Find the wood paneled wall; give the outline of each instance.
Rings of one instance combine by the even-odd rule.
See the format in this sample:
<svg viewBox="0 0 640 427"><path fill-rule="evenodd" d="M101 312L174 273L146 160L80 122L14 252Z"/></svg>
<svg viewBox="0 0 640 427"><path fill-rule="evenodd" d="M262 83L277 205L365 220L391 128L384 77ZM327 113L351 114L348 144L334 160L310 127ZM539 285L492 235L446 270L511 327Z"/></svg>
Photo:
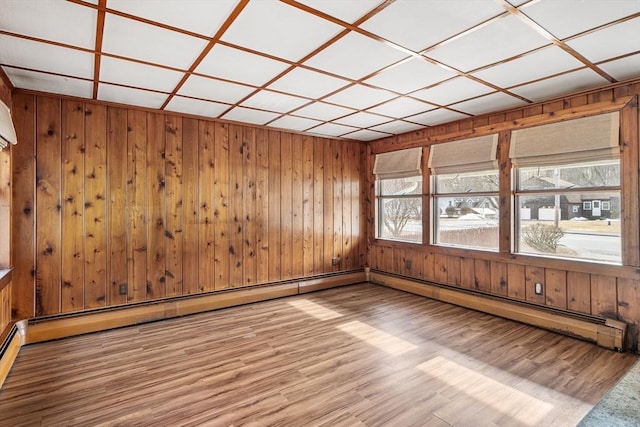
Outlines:
<svg viewBox="0 0 640 427"><path fill-rule="evenodd" d="M368 189L367 198L369 231L374 232L373 184L370 172L375 152L418 146L427 146L433 143L480 133L500 131L503 139L510 129L518 127L525 121L539 118L541 123L580 114L598 106L628 102L622 113L621 139L623 174L623 221L625 232L623 239L623 266L601 265L592 263L514 255L510 253L510 220L508 215L501 233L500 253L494 253L434 246L394 243L375 239L373 234L369 234L369 266L378 270L532 303L560 310L622 320L630 325L629 346L637 350L640 321L640 274L638 268L639 202L638 179L639 152L638 97L640 93L640 82L591 93L519 109L438 126L388 139L378 140L371 144L367 165ZM535 295L534 288L536 281L544 284L543 295ZM508 207L511 202L506 198L500 202ZM424 222L428 228L428 217Z"/></svg>
<svg viewBox="0 0 640 427"><path fill-rule="evenodd" d="M11 177L11 147L0 151L0 270L11 268L11 209L12 204ZM12 282L6 279L11 276L5 276L4 280L0 280L0 337L11 320L11 315L10 306L11 302ZM0 69L0 101L11 108L12 104L11 87L8 79L2 69Z"/></svg>
<svg viewBox="0 0 640 427"><path fill-rule="evenodd" d="M361 168L366 155L364 144L312 137L265 129L75 100L29 94L18 91L13 93L19 145L13 150L14 212L12 230L14 238L14 319L71 312L97 307L267 283L363 267L366 249L361 192L363 176Z"/></svg>

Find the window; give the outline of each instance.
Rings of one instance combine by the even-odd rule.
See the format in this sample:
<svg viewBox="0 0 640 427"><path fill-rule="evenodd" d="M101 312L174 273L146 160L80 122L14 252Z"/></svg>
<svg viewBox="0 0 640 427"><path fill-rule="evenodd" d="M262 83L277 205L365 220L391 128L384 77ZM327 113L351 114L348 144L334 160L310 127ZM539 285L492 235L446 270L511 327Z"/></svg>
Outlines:
<svg viewBox="0 0 640 427"><path fill-rule="evenodd" d="M499 181L496 158L497 144L497 134L431 146L429 164L433 177L433 189L431 201L433 216L433 243L437 245L476 248L474 249L497 250L499 233Z"/></svg>
<svg viewBox="0 0 640 427"><path fill-rule="evenodd" d="M422 243L422 172L421 168L422 148L412 149L380 154L376 156L374 171L376 178L376 197L377 207L376 212L377 238Z"/></svg>
<svg viewBox="0 0 640 427"><path fill-rule="evenodd" d="M515 234L516 252L521 253L616 263L621 263L621 245L620 214L621 202L618 136L619 117L618 112L590 117L512 132L510 153L514 167L516 182L515 211L516 215Z"/></svg>

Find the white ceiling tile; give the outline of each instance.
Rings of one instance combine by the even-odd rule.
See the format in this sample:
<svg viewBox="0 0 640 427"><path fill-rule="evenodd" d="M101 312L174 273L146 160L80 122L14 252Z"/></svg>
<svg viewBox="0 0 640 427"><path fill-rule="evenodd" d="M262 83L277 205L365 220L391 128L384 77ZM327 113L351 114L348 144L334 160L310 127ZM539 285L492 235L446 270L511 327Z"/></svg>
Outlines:
<svg viewBox="0 0 640 427"><path fill-rule="evenodd" d="M268 126L298 131L303 131L310 128L318 125L322 123L322 122L315 120L304 118L292 116L284 116L268 124Z"/></svg>
<svg viewBox="0 0 640 427"><path fill-rule="evenodd" d="M493 0L444 0L397 0L361 25L362 28L407 48L418 52L482 22L506 11Z"/></svg>
<svg viewBox="0 0 640 427"><path fill-rule="evenodd" d="M537 51L514 60L491 67L472 74L483 80L501 87L508 87L528 82L572 69L579 68L585 66L581 62L561 49L555 46L551 46Z"/></svg>
<svg viewBox="0 0 640 427"><path fill-rule="evenodd" d="M530 1L531 0L507 0L510 4L516 7L520 6L521 5Z"/></svg>
<svg viewBox="0 0 640 427"><path fill-rule="evenodd" d="M204 40L121 17L107 13L105 19L103 46L104 52L186 70L190 67L206 45Z"/></svg>
<svg viewBox="0 0 640 427"><path fill-rule="evenodd" d="M598 65L604 71L619 81L640 77L640 53L632 56L609 62Z"/></svg>
<svg viewBox="0 0 640 427"><path fill-rule="evenodd" d="M592 62L597 62L640 50L640 17L635 19L624 22L575 39L567 42L567 44Z"/></svg>
<svg viewBox="0 0 640 427"><path fill-rule="evenodd" d="M408 132L423 128L425 126L399 120L395 120L390 122L375 126L371 127L372 130L377 130L382 132L386 132L394 134L399 134Z"/></svg>
<svg viewBox="0 0 640 427"><path fill-rule="evenodd" d="M199 76L191 75L180 89L178 94L215 101L223 103L229 103L234 104L253 92L255 89L251 87L227 82Z"/></svg>
<svg viewBox="0 0 640 427"><path fill-rule="evenodd" d="M411 94L412 97L418 98L439 105L446 105L464 100L494 91L495 90L487 86L463 77L458 77L428 89L422 90Z"/></svg>
<svg viewBox="0 0 640 427"><path fill-rule="evenodd" d="M287 95L265 90L262 90L248 99L242 102L242 106L284 113L288 112L310 102L308 99L297 97Z"/></svg>
<svg viewBox="0 0 640 427"><path fill-rule="evenodd" d="M238 122L255 124L259 125L263 125L279 116L279 114L270 112L241 107L235 107L230 111L223 116L222 119L230 120Z"/></svg>
<svg viewBox="0 0 640 427"><path fill-rule="evenodd" d="M434 106L411 98L403 97L401 98L397 98L378 106L368 110L368 111L396 118L401 118L436 108Z"/></svg>
<svg viewBox="0 0 640 427"><path fill-rule="evenodd" d="M165 109L165 110L188 114L192 114L207 117L217 117L228 109L229 105L206 101L187 98L179 96L174 96Z"/></svg>
<svg viewBox="0 0 640 427"><path fill-rule="evenodd" d="M132 86L145 89L160 90L158 91L172 92L175 87L182 77L182 73L158 67L151 66L130 61L122 60L106 56L102 56L100 70L100 81Z"/></svg>
<svg viewBox="0 0 640 427"><path fill-rule="evenodd" d="M361 85L354 85L325 99L325 101L357 109L364 109L373 105L375 105L396 97L396 95L385 90L372 88Z"/></svg>
<svg viewBox="0 0 640 427"><path fill-rule="evenodd" d="M294 115L324 121L328 121L354 112L354 110L320 102L316 102L308 106L303 107L295 111Z"/></svg>
<svg viewBox="0 0 640 427"><path fill-rule="evenodd" d="M439 124L446 123L468 117L469 116L460 113L441 108L441 109L434 110L424 113L416 115L411 117L407 117L405 120L426 125L431 126Z"/></svg>
<svg viewBox="0 0 640 427"><path fill-rule="evenodd" d="M463 71L468 71L497 62L545 45L550 44L547 40L514 16L509 16L497 20L488 25L443 45L427 53L426 55L443 63Z"/></svg>
<svg viewBox="0 0 640 427"><path fill-rule="evenodd" d="M370 38L354 32L351 32L304 63L305 65L330 72L351 79L359 79L373 73L402 59L408 57L405 53Z"/></svg>
<svg viewBox="0 0 640 427"><path fill-rule="evenodd" d="M325 74L319 73L302 68L296 68L269 86L269 88L297 95L308 97L313 99L317 99L342 87L350 83L348 81L332 77Z"/></svg>
<svg viewBox="0 0 640 427"><path fill-rule="evenodd" d="M93 8L58 0L20 1L15 0L11 1L2 0L0 22L0 29L39 38L51 40L72 45L91 49L95 48L95 29L97 13Z"/></svg>
<svg viewBox="0 0 640 427"><path fill-rule="evenodd" d="M98 99L100 100L113 102L123 104L159 109L168 97L168 95L156 92L130 88L107 84L101 83L98 88Z"/></svg>
<svg viewBox="0 0 640 427"><path fill-rule="evenodd" d="M346 133L354 131L359 129L353 127L332 123L326 123L309 130L309 132L316 134L335 137Z"/></svg>
<svg viewBox="0 0 640 427"><path fill-rule="evenodd" d="M196 72L252 85L261 86L282 72L290 66L287 63L270 59L218 44L217 43L196 69Z"/></svg>
<svg viewBox="0 0 640 427"><path fill-rule="evenodd" d="M329 21L317 17L281 2L273 0L250 1L228 30L222 35L222 40L258 51L265 52L280 58L297 61L340 32L343 28Z"/></svg>
<svg viewBox="0 0 640 427"><path fill-rule="evenodd" d="M74 49L70 49L10 36L0 35L0 63L39 70L75 76L85 78L93 78L94 55Z"/></svg>
<svg viewBox="0 0 640 427"><path fill-rule="evenodd" d="M556 77L538 82L513 88L509 91L534 101L538 101L587 89L607 84L607 80L589 69L583 69Z"/></svg>
<svg viewBox="0 0 640 427"><path fill-rule="evenodd" d="M109 0L106 7L182 29L207 36L213 36L233 10L239 0L219 0L213 1L191 0L133 1L127 0Z"/></svg>
<svg viewBox="0 0 640 427"><path fill-rule="evenodd" d="M345 138L353 139L363 141L369 141L377 139L384 138L390 136L389 134L379 132L365 129L366 130L361 130L350 133L343 136Z"/></svg>
<svg viewBox="0 0 640 427"><path fill-rule="evenodd" d="M298 0L298 2L304 4L348 23L352 23L380 4L380 0Z"/></svg>
<svg viewBox="0 0 640 427"><path fill-rule="evenodd" d="M451 108L467 113L477 115L498 111L527 104L524 101L506 94L499 92L497 92L492 94L483 96L478 98L452 105Z"/></svg>
<svg viewBox="0 0 640 427"><path fill-rule="evenodd" d="M7 67L3 67L10 80L15 87L25 89L52 93L87 98L91 98L93 86L91 81L77 79L24 70Z"/></svg>
<svg viewBox="0 0 640 427"><path fill-rule="evenodd" d="M335 123L358 127L368 127L380 124L391 120L389 118L365 112L357 112L357 113L335 120Z"/></svg>
<svg viewBox="0 0 640 427"><path fill-rule="evenodd" d="M375 86L405 94L436 83L455 76L454 73L443 68L420 59L415 58L384 71L364 81Z"/></svg>
<svg viewBox="0 0 640 427"><path fill-rule="evenodd" d="M548 31L558 38L562 39L636 13L640 11L640 2L636 0L565 0L561 1L555 0L541 0L532 2L522 7L521 10Z"/></svg>

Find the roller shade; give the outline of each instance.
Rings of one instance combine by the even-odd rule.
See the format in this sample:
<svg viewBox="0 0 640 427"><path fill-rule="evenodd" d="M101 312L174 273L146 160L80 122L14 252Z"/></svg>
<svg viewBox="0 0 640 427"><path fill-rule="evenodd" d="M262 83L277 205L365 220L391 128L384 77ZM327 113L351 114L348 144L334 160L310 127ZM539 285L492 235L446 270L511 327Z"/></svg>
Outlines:
<svg viewBox="0 0 640 427"><path fill-rule="evenodd" d="M432 145L430 151L429 166L433 174L443 174L471 172L494 169L497 168L497 152L498 134L492 134L485 136L477 137L440 144Z"/></svg>
<svg viewBox="0 0 640 427"><path fill-rule="evenodd" d="M10 143L15 145L17 142L17 138L11 117L9 108L2 102L0 102L0 151L8 146L9 142Z"/></svg>
<svg viewBox="0 0 640 427"><path fill-rule="evenodd" d="M619 112L614 112L588 117L513 131L511 136L510 155L514 166L538 166L567 164L617 158L620 154L619 143Z"/></svg>
<svg viewBox="0 0 640 427"><path fill-rule="evenodd" d="M422 173L421 169L422 147L408 149L378 154L376 156L374 166L374 173L377 179L394 179L415 176L420 176Z"/></svg>

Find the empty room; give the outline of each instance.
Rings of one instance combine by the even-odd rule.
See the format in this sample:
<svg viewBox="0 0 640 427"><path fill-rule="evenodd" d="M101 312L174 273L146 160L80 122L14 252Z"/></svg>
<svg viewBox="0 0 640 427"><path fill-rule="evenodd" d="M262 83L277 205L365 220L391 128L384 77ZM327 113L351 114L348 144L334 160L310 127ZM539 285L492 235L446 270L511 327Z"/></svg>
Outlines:
<svg viewBox="0 0 640 427"><path fill-rule="evenodd" d="M0 426L640 426L640 0L0 0Z"/></svg>

